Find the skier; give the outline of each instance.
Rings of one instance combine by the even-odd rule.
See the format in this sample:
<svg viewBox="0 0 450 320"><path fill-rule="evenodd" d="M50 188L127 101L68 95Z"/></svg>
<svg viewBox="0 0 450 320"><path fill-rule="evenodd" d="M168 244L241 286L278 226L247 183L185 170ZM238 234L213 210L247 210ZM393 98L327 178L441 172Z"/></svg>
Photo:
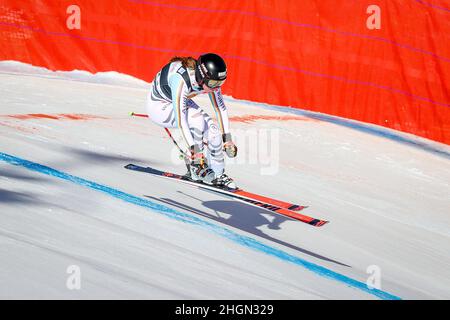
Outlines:
<svg viewBox="0 0 450 320"><path fill-rule="evenodd" d="M150 119L155 123L166 128L179 128L185 141L189 147L190 156L187 175L193 180L222 187L236 188L234 181L224 173L224 150L228 157L233 158L237 156L237 148L232 139L229 128L229 121L227 111L220 89L227 77L227 70L225 61L219 56L213 53L208 53L200 56L197 60L191 57L174 57L159 71L154 80L147 101L147 112ZM199 107L192 99L195 95L208 93L213 108L216 114L220 129L210 116Z"/></svg>

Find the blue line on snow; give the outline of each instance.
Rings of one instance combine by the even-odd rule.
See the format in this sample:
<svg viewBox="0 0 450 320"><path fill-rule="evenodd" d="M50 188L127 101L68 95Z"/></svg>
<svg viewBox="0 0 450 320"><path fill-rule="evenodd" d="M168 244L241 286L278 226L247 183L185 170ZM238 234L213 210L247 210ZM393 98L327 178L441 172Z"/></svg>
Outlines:
<svg viewBox="0 0 450 320"><path fill-rule="evenodd" d="M132 204L151 209L173 219L187 223L200 226L243 246L256 250L303 267L313 272L318 275L338 281L384 300L400 300L401 298L384 291L377 289L370 289L366 284L343 275L326 268L289 254L281 250L269 246L255 239L242 235L223 227L214 224L189 214L181 212L145 199L123 192L119 190L59 171L43 165L0 152L0 160L10 164L23 167L30 170L58 178L105 193L116 198Z"/></svg>

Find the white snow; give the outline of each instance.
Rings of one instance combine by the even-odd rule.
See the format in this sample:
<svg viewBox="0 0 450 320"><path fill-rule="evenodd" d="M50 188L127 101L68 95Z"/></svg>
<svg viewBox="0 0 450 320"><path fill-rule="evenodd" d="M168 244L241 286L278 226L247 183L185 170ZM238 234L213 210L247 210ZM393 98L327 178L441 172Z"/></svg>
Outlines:
<svg viewBox="0 0 450 320"><path fill-rule="evenodd" d="M93 75L83 71L54 72L12 61L2 61L0 65L0 152L49 167L53 169L103 185L198 218L206 223L190 224L79 184L0 161L0 298L51 299L314 299L377 299L375 295L351 286L339 279L320 276L309 269L231 240L227 232L251 238L263 244L363 283L369 278L367 267L376 266L381 272L381 290L404 299L450 299L450 148L445 145L398 133L402 137L425 144L435 152L336 124L307 117L307 113L297 116L265 106L226 98L229 113L236 120L263 116L268 120L234 121L230 124L239 148L239 158L228 162L227 171L242 188L264 195L309 206L302 213L329 220L329 224L318 228L280 217L258 208L183 184L123 169L130 162L184 174L184 165L176 160L176 151L163 130L144 118L130 117L128 112L144 113L148 83L112 72ZM81 289L71 291L66 285L70 275L66 272L70 266L79 266L81 273ZM199 97L195 100L212 115L207 97ZM257 144L251 142L251 135L258 137ZM42 114L37 116L16 117L30 114Z"/></svg>

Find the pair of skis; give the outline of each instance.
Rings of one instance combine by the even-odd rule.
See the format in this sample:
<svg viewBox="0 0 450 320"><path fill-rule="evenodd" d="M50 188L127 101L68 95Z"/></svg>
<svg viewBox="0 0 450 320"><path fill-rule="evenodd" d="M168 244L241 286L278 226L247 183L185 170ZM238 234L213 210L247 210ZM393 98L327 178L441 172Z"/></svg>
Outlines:
<svg viewBox="0 0 450 320"><path fill-rule="evenodd" d="M315 218L298 213L307 207L282 201L252 193L239 188L235 189L232 189L224 187L223 188L193 181L186 176L162 171L149 167L144 167L133 164L129 164L124 167L130 170L152 174L152 175L176 180L189 184L194 185L200 188L216 192L219 194L243 201L250 204L293 219L318 227L325 225L328 221Z"/></svg>

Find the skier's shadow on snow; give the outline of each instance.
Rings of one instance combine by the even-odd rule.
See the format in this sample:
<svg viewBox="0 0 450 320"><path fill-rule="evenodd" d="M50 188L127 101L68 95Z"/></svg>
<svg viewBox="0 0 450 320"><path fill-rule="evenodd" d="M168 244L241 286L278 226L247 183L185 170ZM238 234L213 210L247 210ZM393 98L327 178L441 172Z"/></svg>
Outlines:
<svg viewBox="0 0 450 320"><path fill-rule="evenodd" d="M178 192L197 200L201 202L203 206L214 211L215 215L187 205L171 199L154 197L145 195L145 197L176 207L180 209L194 213L233 227L295 250L313 257L343 266L350 267L350 266L340 262L315 253L286 242L282 240L274 238L258 229L257 227L266 225L270 229L276 230L280 229L280 223L291 219L285 218L250 205L234 201L219 200L209 201L204 201L179 191ZM272 215L273 219L269 220L263 216L263 214Z"/></svg>
<svg viewBox="0 0 450 320"><path fill-rule="evenodd" d="M95 151L78 148L72 147L63 147L76 156L77 158L82 160L82 163L88 162L89 163L98 163L103 165L106 163L112 163L135 162L140 162L144 161L149 162L148 158L147 160L134 157L130 157L106 151L99 152ZM161 162L152 160L152 164L158 164Z"/></svg>
<svg viewBox="0 0 450 320"><path fill-rule="evenodd" d="M32 174L24 174L16 172L15 173L13 169L8 171L0 169L0 177L4 177L6 178L24 181L31 182L41 183L45 182L48 183L52 183L54 182L50 179L44 177L31 175Z"/></svg>
<svg viewBox="0 0 450 320"><path fill-rule="evenodd" d="M0 188L0 203L11 203L30 204L34 204L40 202L34 196L18 192L16 192Z"/></svg>

